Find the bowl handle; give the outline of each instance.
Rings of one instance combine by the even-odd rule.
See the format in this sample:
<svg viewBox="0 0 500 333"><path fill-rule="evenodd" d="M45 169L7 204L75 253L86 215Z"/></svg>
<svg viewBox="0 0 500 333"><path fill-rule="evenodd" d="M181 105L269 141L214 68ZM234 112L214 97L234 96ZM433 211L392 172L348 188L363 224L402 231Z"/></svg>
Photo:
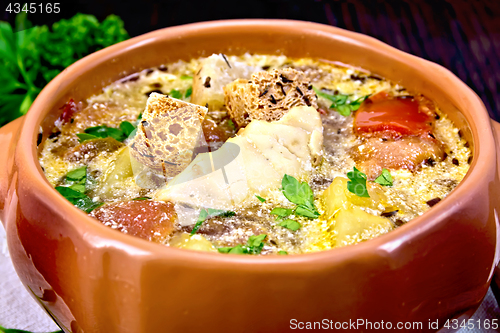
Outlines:
<svg viewBox="0 0 500 333"><path fill-rule="evenodd" d="M498 175L500 180L500 123L493 120L491 120L493 132L495 138L496 144L497 161ZM495 272L491 284L492 290L499 305L500 303L500 262L497 262L497 267L495 268ZM497 251L499 251L498 247L500 247L500 231L497 230ZM499 226L497 223L497 228L499 228ZM498 211L497 214L500 214Z"/></svg>
<svg viewBox="0 0 500 333"><path fill-rule="evenodd" d="M12 172L14 161L14 153L20 129L24 121L24 116L23 116L15 120L0 128L0 162L0 186L0 219L4 225L5 224L4 213L6 199L7 201L8 190L12 176Z"/></svg>

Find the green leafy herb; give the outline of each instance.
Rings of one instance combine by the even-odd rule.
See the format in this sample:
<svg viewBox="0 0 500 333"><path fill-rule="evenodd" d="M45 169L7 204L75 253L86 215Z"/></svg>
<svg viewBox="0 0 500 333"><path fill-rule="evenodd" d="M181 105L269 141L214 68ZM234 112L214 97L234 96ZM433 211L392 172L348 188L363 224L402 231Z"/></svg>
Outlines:
<svg viewBox="0 0 500 333"><path fill-rule="evenodd" d="M255 195L257 199L261 202L265 202L267 200L263 198L258 195Z"/></svg>
<svg viewBox="0 0 500 333"><path fill-rule="evenodd" d="M264 246L264 241L268 235L265 234L256 235L250 236L248 240L246 245L242 245L240 244L234 247L226 247L218 248L219 253L240 254L254 254L252 255L260 254Z"/></svg>
<svg viewBox="0 0 500 333"><path fill-rule="evenodd" d="M295 209L295 214L311 218L316 218L320 215L314 205L314 196L312 191L308 184L305 182L300 183L297 179L292 176L285 174L282 180L282 190L285 197L291 202L299 206Z"/></svg>
<svg viewBox="0 0 500 333"><path fill-rule="evenodd" d="M235 131L236 129L236 127L234 123L230 118L227 122L228 125L232 131Z"/></svg>
<svg viewBox="0 0 500 333"><path fill-rule="evenodd" d="M86 190L87 170L87 166L83 166L69 172L66 176L65 183L70 186L68 186L69 188L73 190L81 193L84 194Z"/></svg>
<svg viewBox="0 0 500 333"><path fill-rule="evenodd" d="M82 181L80 180L86 179L87 171L87 166L82 166L67 173L66 178L67 180L74 181Z"/></svg>
<svg viewBox="0 0 500 333"><path fill-rule="evenodd" d="M192 80L193 78L192 76L188 75L181 75L180 79L181 78L183 80Z"/></svg>
<svg viewBox="0 0 500 333"><path fill-rule="evenodd" d="M361 172L355 167L353 167L353 171L347 173L347 178L348 176L349 180L347 183L347 187L350 192L355 194L360 197L370 197L367 189L366 182L367 178L366 174L365 174Z"/></svg>
<svg viewBox="0 0 500 333"><path fill-rule="evenodd" d="M277 252L279 253L277 254L282 255L288 255L288 252L283 250L281 250Z"/></svg>
<svg viewBox="0 0 500 333"><path fill-rule="evenodd" d="M123 141L135 133L136 127L131 123L127 121L123 121L119 126L119 128L115 128L104 125L97 126L88 128L83 131L86 133L80 133L76 134L79 139L79 142L84 142L84 141L110 137L118 141Z"/></svg>
<svg viewBox="0 0 500 333"><path fill-rule="evenodd" d="M191 235L194 235L198 230L206 219L210 217L220 216L221 217L231 217L235 215L235 212L231 211L227 211L215 209L207 208L209 209L203 209L201 210L197 221L191 232Z"/></svg>
<svg viewBox="0 0 500 333"><path fill-rule="evenodd" d="M335 95L329 94L315 88L314 90L318 96L322 97L332 102L330 108L336 109L341 115L345 116L349 116L352 111L358 110L361 104L365 99L369 97L369 95L361 97L353 101L348 101L348 95L337 94Z"/></svg>
<svg viewBox="0 0 500 333"><path fill-rule="evenodd" d="M53 24L51 28L44 26L33 26L27 19L26 12L21 11L16 17L15 28L6 22L0 22L0 80L2 84L0 88L0 126L26 113L34 100L43 87L59 73L78 59L98 50L126 39L129 37L123 26L123 21L115 15L110 15L101 23L92 15L77 14L68 20L61 20Z"/></svg>
<svg viewBox="0 0 500 333"><path fill-rule="evenodd" d="M136 127L131 123L127 121L123 121L119 126L125 136L128 137L136 130Z"/></svg>
<svg viewBox="0 0 500 333"><path fill-rule="evenodd" d="M150 200L153 198L149 197L138 197L131 200L137 201Z"/></svg>
<svg viewBox="0 0 500 333"><path fill-rule="evenodd" d="M378 176L375 180L375 182L383 186L392 186L393 184L393 179L390 173L387 169L383 168L381 175Z"/></svg>
<svg viewBox="0 0 500 333"><path fill-rule="evenodd" d="M1 326L0 327L0 333L32 333L32 332L24 330L12 329L8 329ZM63 331L59 330L60 331L50 332L53 333L63 333Z"/></svg>
<svg viewBox="0 0 500 333"><path fill-rule="evenodd" d="M185 95L185 96L183 97L188 98L192 95L192 88L191 86L186 90Z"/></svg>
<svg viewBox="0 0 500 333"><path fill-rule="evenodd" d="M279 217L284 218L292 214L294 210L285 208L279 207L275 207L269 214L276 215Z"/></svg>
<svg viewBox="0 0 500 333"><path fill-rule="evenodd" d="M293 231L300 229L301 225L300 223L294 220L290 219L286 219L284 220L277 225L284 227Z"/></svg>
<svg viewBox="0 0 500 333"><path fill-rule="evenodd" d="M57 186L59 187L54 188L70 202L78 208L88 213L104 204L101 202L94 202L91 198L84 194L71 188L62 186Z"/></svg>
<svg viewBox="0 0 500 333"><path fill-rule="evenodd" d="M143 113L142 112L138 115L137 120L138 121L140 121L142 119Z"/></svg>
<svg viewBox="0 0 500 333"><path fill-rule="evenodd" d="M180 99L182 98L182 94L179 90L173 89L169 92L169 96L173 98Z"/></svg>

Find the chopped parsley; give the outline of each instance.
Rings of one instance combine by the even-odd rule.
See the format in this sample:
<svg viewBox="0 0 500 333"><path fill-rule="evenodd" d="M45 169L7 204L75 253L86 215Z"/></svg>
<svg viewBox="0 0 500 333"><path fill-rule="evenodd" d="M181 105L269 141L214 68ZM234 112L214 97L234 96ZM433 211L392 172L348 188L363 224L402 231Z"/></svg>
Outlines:
<svg viewBox="0 0 500 333"><path fill-rule="evenodd" d="M390 173L387 169L383 168L381 175L380 175L373 181L383 186L392 186L393 184L393 179Z"/></svg>
<svg viewBox="0 0 500 333"><path fill-rule="evenodd" d="M182 98L182 94L179 90L173 89L169 92L169 96L176 99L180 99Z"/></svg>
<svg viewBox="0 0 500 333"><path fill-rule="evenodd" d="M366 174L365 174L360 171L355 167L353 167L353 171L347 173L347 178L348 176L349 180L347 183L347 188L350 192L355 194L360 197L370 197L367 188L366 184L367 178Z"/></svg>
<svg viewBox="0 0 500 333"><path fill-rule="evenodd" d="M279 253L277 254L282 255L288 255L288 252L283 250L281 250L277 252Z"/></svg>
<svg viewBox="0 0 500 333"><path fill-rule="evenodd" d="M257 199L261 202L265 202L267 200L258 195L255 195Z"/></svg>
<svg viewBox="0 0 500 333"><path fill-rule="evenodd" d="M194 235L198 230L206 219L210 217L220 216L223 217L231 217L235 215L235 212L231 211L227 211L215 209L207 208L209 209L203 209L201 210L197 221L191 232L191 235Z"/></svg>
<svg viewBox="0 0 500 333"><path fill-rule="evenodd" d="M186 99L190 97L192 94L192 86L191 86L186 90L184 98L186 98Z"/></svg>
<svg viewBox="0 0 500 333"><path fill-rule="evenodd" d="M180 79L181 78L183 80L189 80L193 79L193 77L189 75L181 75Z"/></svg>
<svg viewBox="0 0 500 333"><path fill-rule="evenodd" d="M314 88L314 90L318 96L322 97L332 102L330 108L334 109L342 115L345 116L349 116L352 111L358 110L362 102L367 99L371 95L364 96L352 101L348 100L349 95L337 94L329 94L323 91Z"/></svg>
<svg viewBox="0 0 500 333"><path fill-rule="evenodd" d="M246 245L239 244L234 247L226 247L218 248L219 253L240 254L254 254L252 255L260 254L264 246L264 241L268 235L265 234L256 235L250 236L248 240Z"/></svg>
<svg viewBox="0 0 500 333"><path fill-rule="evenodd" d="M298 206L295 210L294 214L310 218L316 218L320 216L314 204L314 196L312 191L309 185L305 182L300 182L292 176L285 174L282 180L282 191L285 197L291 202Z"/></svg>
<svg viewBox="0 0 500 333"><path fill-rule="evenodd" d="M69 172L66 176L65 183L70 186L66 186L70 188L73 190L84 194L86 190L87 170L87 166L83 166Z"/></svg>
<svg viewBox="0 0 500 333"><path fill-rule="evenodd" d="M153 198L149 197L138 197L131 200L137 201L150 200Z"/></svg>
<svg viewBox="0 0 500 333"><path fill-rule="evenodd" d="M132 123L125 121L120 124L118 128L109 127L105 125L90 127L84 130L84 133L80 133L76 134L79 139L79 143L89 140L111 137L116 140L122 142L135 132L136 127ZM140 117L143 115L141 113Z"/></svg>
<svg viewBox="0 0 500 333"><path fill-rule="evenodd" d="M55 189L76 207L88 213L102 205L103 205L103 202L94 202L91 198L84 194L69 187L59 186L55 188Z"/></svg>
<svg viewBox="0 0 500 333"><path fill-rule="evenodd" d="M286 219L284 220L278 224L278 225L293 231L298 231L296 230L300 229L301 225L300 223L294 220L290 219Z"/></svg>
<svg viewBox="0 0 500 333"><path fill-rule="evenodd" d="M284 218L292 214L294 210L280 207L277 207L273 209L270 214L275 215L276 215L281 218Z"/></svg>
<svg viewBox="0 0 500 333"><path fill-rule="evenodd" d="M57 186L55 189L69 201L74 205L84 211L89 213L96 208L102 205L102 202L95 202L89 197L85 194L86 190L87 174L87 166L83 166L69 172L66 176L64 186Z"/></svg>

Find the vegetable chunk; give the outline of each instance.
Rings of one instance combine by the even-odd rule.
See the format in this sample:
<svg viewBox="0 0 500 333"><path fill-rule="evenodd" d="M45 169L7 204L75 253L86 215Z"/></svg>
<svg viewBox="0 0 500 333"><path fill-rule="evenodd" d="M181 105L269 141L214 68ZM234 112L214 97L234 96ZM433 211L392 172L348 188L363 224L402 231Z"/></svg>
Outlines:
<svg viewBox="0 0 500 333"><path fill-rule="evenodd" d="M124 201L105 205L92 211L89 215L100 221L105 225L128 234L154 242L163 243L172 232L174 223L176 219L176 215L173 204L169 202L158 202L147 200L134 200L130 201Z"/></svg>

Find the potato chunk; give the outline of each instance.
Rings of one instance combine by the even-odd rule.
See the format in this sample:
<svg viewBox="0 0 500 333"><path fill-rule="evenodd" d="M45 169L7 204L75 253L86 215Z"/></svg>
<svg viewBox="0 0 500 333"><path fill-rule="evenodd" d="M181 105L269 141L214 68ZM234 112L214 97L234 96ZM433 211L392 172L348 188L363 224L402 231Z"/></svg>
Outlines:
<svg viewBox="0 0 500 333"><path fill-rule="evenodd" d="M348 191L347 186L348 178L336 177L327 189L323 193L321 198L324 205L327 217L333 217L339 210L351 208L355 206L368 208L376 210L384 210L385 207L389 206L387 198L378 184L371 183L367 183L367 189L370 197L360 197L355 194Z"/></svg>
<svg viewBox="0 0 500 333"><path fill-rule="evenodd" d="M335 224L334 229L336 233L336 247L343 246L356 243L370 239L386 233L393 229L392 224L388 219L370 214L357 207L353 207L345 209L341 209L335 217Z"/></svg>

